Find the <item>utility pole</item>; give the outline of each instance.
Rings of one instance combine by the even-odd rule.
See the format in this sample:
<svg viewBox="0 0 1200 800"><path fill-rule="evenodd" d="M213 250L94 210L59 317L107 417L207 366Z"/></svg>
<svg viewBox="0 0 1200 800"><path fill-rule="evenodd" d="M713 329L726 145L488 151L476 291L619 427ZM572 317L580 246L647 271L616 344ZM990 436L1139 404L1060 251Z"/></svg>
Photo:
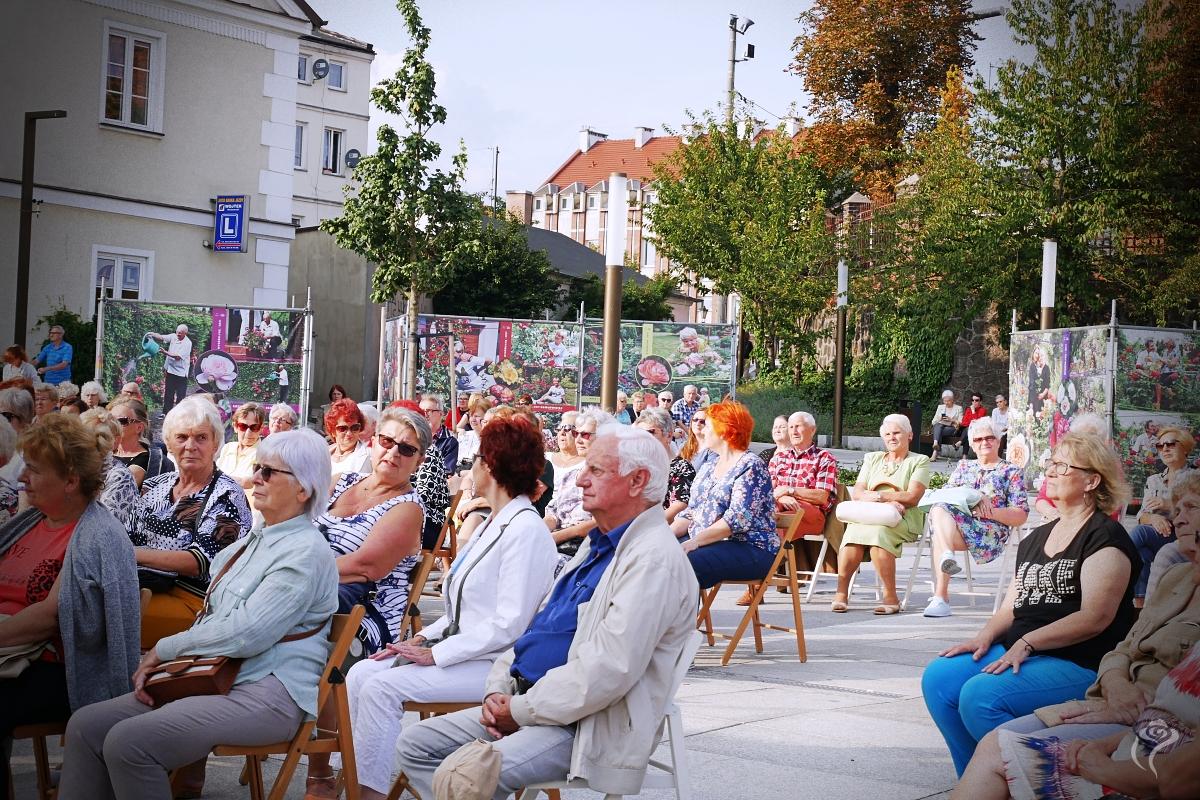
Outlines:
<svg viewBox="0 0 1200 800"><path fill-rule="evenodd" d="M737 36L745 33L754 23L748 18L741 19L736 15L731 15L729 22L730 38L729 61L727 85L727 98L726 119L729 124L733 124L736 95L735 82L736 63L741 60L748 60L754 58L754 45L748 45L745 58L741 59L737 58Z"/></svg>
<svg viewBox="0 0 1200 800"><path fill-rule="evenodd" d="M498 211L501 206L501 202L498 196L498 168L500 149L497 145L494 149L492 184L493 208Z"/></svg>
<svg viewBox="0 0 1200 800"><path fill-rule="evenodd" d="M33 206L33 193L36 140L36 124L38 120L64 118L68 115L65 110L25 111L18 250L16 292L14 314L14 343L24 347L26 343Z"/></svg>
<svg viewBox="0 0 1200 800"><path fill-rule="evenodd" d="M842 424L844 396L844 378L848 291L848 266L843 258L837 264L836 324L835 339L835 377L832 438L831 447L842 448Z"/></svg>

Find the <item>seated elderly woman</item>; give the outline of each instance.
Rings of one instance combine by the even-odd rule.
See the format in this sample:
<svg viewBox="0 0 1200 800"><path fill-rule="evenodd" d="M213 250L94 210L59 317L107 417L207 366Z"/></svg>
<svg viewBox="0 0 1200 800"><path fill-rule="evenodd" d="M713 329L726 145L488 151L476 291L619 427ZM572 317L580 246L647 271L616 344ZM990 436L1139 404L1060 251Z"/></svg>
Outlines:
<svg viewBox="0 0 1200 800"><path fill-rule="evenodd" d="M554 494L546 509L544 520L551 533L559 553L569 557L575 554L587 533L594 525L592 515L583 508L583 490L576 481L585 464L582 458L586 457L591 442L600 426L612 420L611 416L598 409L590 408L576 416L574 437L575 453L582 459L572 466L557 472L555 476Z"/></svg>
<svg viewBox="0 0 1200 800"><path fill-rule="evenodd" d="M0 528L0 645L13 654L23 649L28 666L0 682L0 787L9 785L7 746L15 726L66 721L74 710L130 691L130 676L138 660L139 599L133 549L121 525L95 500L104 484L103 463L111 449L75 418L55 414L23 433L18 443L25 456L22 477L31 507Z"/></svg>
<svg viewBox="0 0 1200 800"><path fill-rule="evenodd" d="M252 491L264 524L214 559L215 575L200 616L189 629L163 639L145 654L133 677L133 692L77 711L68 724L60 794L63 798L91 797L170 798L169 771L202 759L218 744L263 745L292 738L301 723L317 714L317 684L329 654L329 622L337 607L337 571L330 548L312 522L312 515L322 502L331 477L326 447L321 437L310 431L293 431L270 437L259 448ZM157 708L145 687L148 675L163 663L185 656L226 656L243 660L229 694L185 697Z"/></svg>
<svg viewBox="0 0 1200 800"><path fill-rule="evenodd" d="M896 560L901 554L903 544L916 541L922 533L925 514L916 508L929 482L929 457L909 451L913 433L909 418L901 413L885 416L880 428L884 449L883 453L869 453L865 456L855 484L847 490L852 500L891 506L900 516L899 522L890 526L880 523L848 521L838 554L838 585L830 610L840 613L848 610L848 594L850 581L869 550L870 559L883 590L881 602L873 611L878 615L895 615L900 609L895 580Z"/></svg>
<svg viewBox="0 0 1200 800"><path fill-rule="evenodd" d="M692 446L695 437L691 437L681 454L671 459L668 481L668 488L664 504L665 515L668 523L673 522L680 512L686 508L689 502L696 471L688 461L687 447ZM665 446L669 459L672 453L671 432L674 426L674 420L665 408L644 409L635 422L636 427L646 430Z"/></svg>
<svg viewBox="0 0 1200 800"><path fill-rule="evenodd" d="M298 415L287 403L275 403L271 407L268 417L268 432L271 434L293 430L298 422Z"/></svg>
<svg viewBox="0 0 1200 800"><path fill-rule="evenodd" d="M232 414L232 424L237 440L223 444L218 454L216 467L234 479L248 492L253 486L253 466L256 462L257 447L261 441L266 420L262 407L255 403L249 402L241 405Z"/></svg>
<svg viewBox="0 0 1200 800"><path fill-rule="evenodd" d="M236 481L216 468L215 456L225 430L218 409L211 402L193 395L176 404L163 420L163 438L180 469L147 479L129 530L135 549L141 583L154 593L142 623L142 648L149 649L161 638L186 629L200 612L211 575L210 563L221 550L243 536L251 527L251 515L244 490Z"/></svg>
<svg viewBox="0 0 1200 800"><path fill-rule="evenodd" d="M459 554L441 592L447 600L446 614L410 640L386 645L385 651L355 665L347 676L358 775L363 799L384 797L391 786L395 760L395 745L400 735L405 702L478 702L482 697L485 680L495 658L509 648L527 628L551 584L558 554L532 503L544 465L542 436L529 422L519 416L491 421L482 432L479 453L472 469L475 485L493 511Z"/></svg>
<svg viewBox="0 0 1200 800"><path fill-rule="evenodd" d="M19 493L16 481L10 481L3 471L16 454L18 435L12 425L0 415L0 526L4 525L13 517L17 515L19 508Z"/></svg>
<svg viewBox="0 0 1200 800"><path fill-rule="evenodd" d="M324 416L324 426L326 434L332 441L329 450L332 466L332 473L335 479L343 475L369 471L371 453L370 448L359 440L359 436L365 424L365 420L356 402L348 398L342 398L331 403Z"/></svg>
<svg viewBox="0 0 1200 800"><path fill-rule="evenodd" d="M58 398L55 386L43 383L35 386L34 391L34 422L43 419L49 415L57 412L58 406Z"/></svg>
<svg viewBox="0 0 1200 800"><path fill-rule="evenodd" d="M470 473L471 464L478 449L480 441L479 436L484 423L484 417L491 407L489 401L481 395L472 394L467 404L467 414L460 419L457 437L459 442L458 463L459 471Z"/></svg>
<svg viewBox="0 0 1200 800"><path fill-rule="evenodd" d="M109 412L103 408L97 406L80 415L80 420L85 426L94 431L101 445L109 451L104 463L105 477L104 487L97 500L114 515L124 528L128 531L140 498L136 481L128 468L113 457L114 444L122 429Z"/></svg>
<svg viewBox="0 0 1200 800"><path fill-rule="evenodd" d="M1000 725L1046 705L1080 697L1095 680L1102 657L1126 636L1133 619L1132 599L1137 553L1125 530L1106 513L1124 503L1129 494L1115 453L1101 437L1070 433L1057 444L1046 471L1049 492L1062 516L1036 529L1019 545L1016 573L1000 608L973 638L945 650L924 670L922 686L926 706L948 745L960 777L981 738Z"/></svg>
<svg viewBox="0 0 1200 800"><path fill-rule="evenodd" d="M1141 606L1146 595L1151 567L1158 552L1177 537L1170 520L1169 497L1173 486L1193 472L1187 463L1196 442L1190 431L1185 426L1169 425L1160 429L1155 447L1165 468L1161 473L1150 475L1147 479L1137 520L1139 524L1131 531L1130 536L1139 552L1141 560L1134 598L1135 606Z"/></svg>
<svg viewBox="0 0 1200 800"><path fill-rule="evenodd" d="M776 529L771 481L766 464L748 449L754 422L747 407L735 401L723 401L707 408L707 424L703 427L704 444L715 456L700 468L692 488L689 504L676 518L671 527L676 536L688 538L682 544L703 590L727 580L752 580L764 578L770 570L780 545Z"/></svg>
<svg viewBox="0 0 1200 800"><path fill-rule="evenodd" d="M93 380L84 383L80 390L80 399L84 401L89 408L101 407L107 402L107 398L103 389L100 383Z"/></svg>
<svg viewBox="0 0 1200 800"><path fill-rule="evenodd" d="M1107 757L1112 750L1103 750L1072 764L1062 758L1085 743L1124 733L1143 716L1171 670L1177 669L1193 646L1200 621L1200 548L1196 547L1200 524L1200 473L1191 473L1173 486L1171 493L1176 534L1188 563L1170 567L1125 639L1100 661L1097 680L1088 688L1085 698L1043 708L1000 726L981 741L965 771L954 796L964 798L1008 798L1011 780L1014 796L1054 796L1049 785L1075 782L1077 775L1142 797L1134 785L1120 783L1121 764ZM1194 739L1200 722L1200 705L1193 700L1190 727ZM1112 755L1123 757L1130 749L1125 746ZM1030 775L1033 767L1044 777ZM1162 775L1163 761L1155 763Z"/></svg>
<svg viewBox="0 0 1200 800"><path fill-rule="evenodd" d="M140 490L145 480L175 470L174 466L159 445L151 444L146 434L149 423L146 407L140 400L126 395L120 395L109 406L109 411L122 430L115 444L114 457L129 469Z"/></svg>
<svg viewBox="0 0 1200 800"><path fill-rule="evenodd" d="M0 391L0 416L8 421L18 436L31 425L34 419L34 400L32 392L24 389L10 387ZM14 487L19 481L19 476L24 464L23 459L19 451L0 469L0 479L4 479Z"/></svg>
<svg viewBox="0 0 1200 800"><path fill-rule="evenodd" d="M968 512L961 507L947 503L938 503L929 510L933 553L940 553L940 568L934 572L934 593L924 611L925 617L949 617L952 613L949 603L950 577L961 570L953 552L966 550L977 563L989 563L1002 554L1012 529L1023 524L1028 516L1028 503L1024 486L1024 474L1021 468L999 458L999 437L990 418L985 417L972 420L965 435L977 459L960 461L946 484L947 488L966 487L979 491L983 497Z"/></svg>

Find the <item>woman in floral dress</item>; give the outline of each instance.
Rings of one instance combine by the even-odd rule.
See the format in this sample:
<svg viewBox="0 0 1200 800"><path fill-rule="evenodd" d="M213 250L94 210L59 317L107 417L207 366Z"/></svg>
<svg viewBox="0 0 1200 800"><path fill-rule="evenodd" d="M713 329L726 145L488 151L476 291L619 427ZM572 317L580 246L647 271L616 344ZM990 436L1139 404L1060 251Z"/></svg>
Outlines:
<svg viewBox="0 0 1200 800"><path fill-rule="evenodd" d="M1001 459L999 455L999 438L990 418L984 417L971 422L967 435L978 459L960 461L947 483L947 487L966 487L978 490L983 497L969 512L958 506L945 503L935 504L929 512L932 531L933 553L940 553L940 568L934 573L934 592L924 613L928 617L950 617L949 588L951 576L961 570L954 551L967 551L977 563L988 563L1002 554L1012 530L1027 521L1029 508L1022 469Z"/></svg>

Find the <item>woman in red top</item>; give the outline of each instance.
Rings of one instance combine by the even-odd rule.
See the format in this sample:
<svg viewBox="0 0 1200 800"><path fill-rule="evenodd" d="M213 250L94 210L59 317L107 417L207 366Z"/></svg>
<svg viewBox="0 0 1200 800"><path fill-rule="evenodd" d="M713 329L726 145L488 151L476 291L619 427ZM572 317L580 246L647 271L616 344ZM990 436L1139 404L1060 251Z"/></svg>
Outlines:
<svg viewBox="0 0 1200 800"><path fill-rule="evenodd" d="M976 419L989 417L990 413L987 408L983 406L981 393L975 392L970 392L970 405L964 411L961 426L963 434L962 440L964 451L963 459L973 459L977 457L970 445L967 432L971 423Z"/></svg>

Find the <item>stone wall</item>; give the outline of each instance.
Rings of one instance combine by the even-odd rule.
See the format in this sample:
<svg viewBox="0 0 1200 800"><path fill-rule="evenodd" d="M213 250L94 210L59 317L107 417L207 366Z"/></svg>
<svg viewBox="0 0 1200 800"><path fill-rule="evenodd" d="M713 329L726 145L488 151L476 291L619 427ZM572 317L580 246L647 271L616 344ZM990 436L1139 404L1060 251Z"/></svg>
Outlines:
<svg viewBox="0 0 1200 800"><path fill-rule="evenodd" d="M959 394L960 399L965 398L969 400L968 392L975 391L982 393L985 407L992 408L996 393L1008 393L1009 353L1000 343L1000 315L993 309L984 317L976 318L969 327L960 333L955 345L953 370L949 386Z"/></svg>

